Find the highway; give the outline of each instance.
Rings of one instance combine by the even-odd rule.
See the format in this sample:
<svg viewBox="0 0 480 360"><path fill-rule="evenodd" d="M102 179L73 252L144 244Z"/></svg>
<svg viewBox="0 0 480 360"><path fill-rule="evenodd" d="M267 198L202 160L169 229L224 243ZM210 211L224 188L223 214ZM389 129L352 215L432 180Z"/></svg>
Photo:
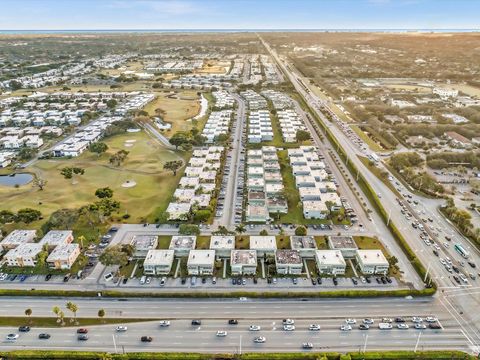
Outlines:
<svg viewBox="0 0 480 360"><path fill-rule="evenodd" d="M350 160L378 195L384 207L390 213L390 221L395 223L419 258L440 286L442 292L446 289L458 288L440 264L439 260L428 246L419 239L419 233L413 230L410 223L401 212L401 208L397 204L396 195L361 162L357 156L359 150L341 130L328 120L317 105L323 102L310 91L306 91L304 86L309 87L308 82L300 83L297 75L287 68L276 52L270 48L268 44L260 38L268 51L287 75L297 91L312 107L324 124L328 126L333 135L348 154ZM466 290L461 287L458 292L444 296L442 300L450 307L450 311L454 312L459 317L459 321L468 329L476 346L480 346L480 330L479 326L480 316L478 309L480 302L479 291ZM478 252L470 247L472 253L469 259L480 266L480 257ZM378 226L382 227L384 221L373 215L373 220ZM385 239L390 239L389 232L386 228L381 233L385 235ZM396 256L404 256L402 251L399 251L397 246L397 250L393 252ZM453 259L458 259L459 255L450 254ZM307 126L311 129L313 125L307 121ZM399 259L399 263L404 262ZM479 289L477 285L474 289Z"/></svg>
<svg viewBox="0 0 480 360"><path fill-rule="evenodd" d="M343 351L355 351L366 345L367 350L405 349L413 350L418 340L418 350L455 349L471 351L472 345L461 328L442 303L434 298L422 299L335 299L304 301L296 300L178 300L131 300L125 301L72 299L79 306L78 317L81 325L81 317L96 317L99 308L105 309L107 318L167 319L172 322L169 328L160 328L157 321L126 324L129 330L124 333L115 333L115 325L88 326L90 340L83 342L77 340L76 327L57 329L33 329L28 333L21 333L17 342L2 342L3 349L37 348L42 349L85 349L101 351L124 351L188 351L211 352L239 352L241 346L243 351L300 351L302 342L312 342L316 350ZM8 299L0 299L0 316L22 316L25 307L31 307L35 316L52 316L52 306L63 306L66 300L19 298L13 303ZM415 330L410 320L412 316L437 316L442 329ZM398 317L404 317L411 328L407 330L392 329L388 331L379 330L376 324L384 317ZM356 318L357 324L351 332L342 332L339 328L346 318ZM357 328L363 318L373 318L376 322L369 331L362 331ZM296 330L291 332L284 331L281 324L283 318L295 319ZM16 328L7 327L0 329L0 338L5 338L6 333L17 332ZM255 344L252 339L256 336L266 336L266 344ZM51 340L38 340L39 332L46 332L52 335ZM153 343L140 343L140 336L153 336ZM308 330L309 324L319 324L322 329L317 332ZM226 338L217 338L216 333L219 329L229 332ZM251 325L259 325L262 329L256 333L247 329ZM200 319L202 324L196 327L190 324L192 319ZM228 319L238 319L239 325L227 325Z"/></svg>

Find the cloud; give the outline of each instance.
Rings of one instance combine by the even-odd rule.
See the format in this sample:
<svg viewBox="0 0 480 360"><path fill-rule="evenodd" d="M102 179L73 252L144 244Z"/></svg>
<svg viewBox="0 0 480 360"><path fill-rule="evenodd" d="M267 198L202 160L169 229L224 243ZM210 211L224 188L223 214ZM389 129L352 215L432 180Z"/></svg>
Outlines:
<svg viewBox="0 0 480 360"><path fill-rule="evenodd" d="M138 0L134 1L130 0L115 0L109 2L107 6L110 8L121 9L133 9L159 12L166 15L182 15L196 13L201 10L191 1L177 0Z"/></svg>

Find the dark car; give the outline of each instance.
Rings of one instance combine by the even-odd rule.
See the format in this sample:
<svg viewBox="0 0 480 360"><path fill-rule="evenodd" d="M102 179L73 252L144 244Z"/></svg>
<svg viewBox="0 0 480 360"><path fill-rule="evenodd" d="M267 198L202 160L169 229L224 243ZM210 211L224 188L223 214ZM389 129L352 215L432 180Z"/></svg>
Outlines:
<svg viewBox="0 0 480 360"><path fill-rule="evenodd" d="M381 282L380 278L377 277L375 278L377 283L380 284L381 284Z"/></svg>
<svg viewBox="0 0 480 360"><path fill-rule="evenodd" d="M369 326L365 324L360 324L359 327L360 330L368 330L369 328Z"/></svg>
<svg viewBox="0 0 480 360"><path fill-rule="evenodd" d="M386 277L386 281L389 283L392 283L392 281L390 277Z"/></svg>
<svg viewBox="0 0 480 360"><path fill-rule="evenodd" d="M52 275L53 274L47 274L45 278L45 281L49 281L51 279Z"/></svg>
<svg viewBox="0 0 480 360"><path fill-rule="evenodd" d="M270 284L272 283L272 280L269 276L267 279L267 283Z"/></svg>
<svg viewBox="0 0 480 360"><path fill-rule="evenodd" d="M152 342L153 338L150 336L142 336L141 338L141 342Z"/></svg>
<svg viewBox="0 0 480 360"><path fill-rule="evenodd" d="M317 284L316 279L312 277L311 279L312 285L316 285Z"/></svg>
<svg viewBox="0 0 480 360"><path fill-rule="evenodd" d="M351 279L354 285L357 285L358 283L358 281L354 278Z"/></svg>
<svg viewBox="0 0 480 360"><path fill-rule="evenodd" d="M453 275L453 279L459 284L461 283L460 279L458 279L460 278L455 275Z"/></svg>
<svg viewBox="0 0 480 360"><path fill-rule="evenodd" d="M191 325L196 326L200 326L201 324L201 320L195 320L197 319L191 321Z"/></svg>
<svg viewBox="0 0 480 360"><path fill-rule="evenodd" d="M460 272L458 267L454 265L452 265L453 272L454 270L457 274L458 273Z"/></svg>
<svg viewBox="0 0 480 360"><path fill-rule="evenodd" d="M203 276L201 280L202 284L206 284L206 278L204 277Z"/></svg>
<svg viewBox="0 0 480 360"><path fill-rule="evenodd" d="M69 273L65 275L63 280L64 282L68 282L71 276L71 274Z"/></svg>
<svg viewBox="0 0 480 360"><path fill-rule="evenodd" d="M258 283L258 281L257 277L254 277L253 279L253 283L256 284Z"/></svg>
<svg viewBox="0 0 480 360"><path fill-rule="evenodd" d="M231 325L236 325L238 324L238 320L234 319L230 319L229 321L228 319L228 324Z"/></svg>
<svg viewBox="0 0 480 360"><path fill-rule="evenodd" d="M437 250L433 250L433 254L438 257L439 255L438 251Z"/></svg>
<svg viewBox="0 0 480 360"><path fill-rule="evenodd" d="M320 285L322 284L322 279L323 278L319 277L317 279L317 284Z"/></svg>
<svg viewBox="0 0 480 360"><path fill-rule="evenodd" d="M473 262L469 261L468 263L472 268L476 268L476 264Z"/></svg>
<svg viewBox="0 0 480 360"><path fill-rule="evenodd" d="M337 278L334 277L333 279L333 283L336 287L338 285L338 281Z"/></svg>
<svg viewBox="0 0 480 360"><path fill-rule="evenodd" d="M48 339L52 336L50 334L46 333L40 333L38 336L39 339Z"/></svg>
<svg viewBox="0 0 480 360"><path fill-rule="evenodd" d="M367 276L368 277L365 277L366 282L370 284L371 282L371 278Z"/></svg>
<svg viewBox="0 0 480 360"><path fill-rule="evenodd" d="M237 281L236 278L232 278L232 285L236 285Z"/></svg>
<svg viewBox="0 0 480 360"><path fill-rule="evenodd" d="M78 340L85 341L89 339L87 338L89 338L87 334L79 334L77 337Z"/></svg>
<svg viewBox="0 0 480 360"><path fill-rule="evenodd" d="M441 329L441 326L436 322L434 323L429 323L429 328L432 329Z"/></svg>
<svg viewBox="0 0 480 360"><path fill-rule="evenodd" d="M86 328L79 328L78 330L77 328L77 333L80 334L84 334L88 333L88 329Z"/></svg>
<svg viewBox="0 0 480 360"><path fill-rule="evenodd" d="M186 278L183 277L181 280L181 284L184 285L186 282Z"/></svg>
<svg viewBox="0 0 480 360"><path fill-rule="evenodd" d="M17 329L21 332L28 332L30 331L30 327L28 326L21 326Z"/></svg>
<svg viewBox="0 0 480 360"><path fill-rule="evenodd" d="M405 323L405 319L401 317L396 317L395 320L396 323Z"/></svg>
<svg viewBox="0 0 480 360"><path fill-rule="evenodd" d="M111 228L110 228L109 232L117 232L118 230L118 228L117 227L113 227Z"/></svg>
<svg viewBox="0 0 480 360"><path fill-rule="evenodd" d="M123 278L122 283L125 284L128 282L128 277L124 277L126 278Z"/></svg>
<svg viewBox="0 0 480 360"><path fill-rule="evenodd" d="M386 278L382 276L380 279L382 283L382 284L386 284L387 283Z"/></svg>

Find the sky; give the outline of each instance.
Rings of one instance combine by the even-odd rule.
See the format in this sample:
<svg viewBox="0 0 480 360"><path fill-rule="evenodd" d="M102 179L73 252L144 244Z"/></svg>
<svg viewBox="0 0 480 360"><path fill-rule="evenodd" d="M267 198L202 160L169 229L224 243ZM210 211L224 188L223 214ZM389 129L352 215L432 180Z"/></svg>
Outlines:
<svg viewBox="0 0 480 360"><path fill-rule="evenodd" d="M480 29L480 0L0 0L0 30L101 30L124 29Z"/></svg>

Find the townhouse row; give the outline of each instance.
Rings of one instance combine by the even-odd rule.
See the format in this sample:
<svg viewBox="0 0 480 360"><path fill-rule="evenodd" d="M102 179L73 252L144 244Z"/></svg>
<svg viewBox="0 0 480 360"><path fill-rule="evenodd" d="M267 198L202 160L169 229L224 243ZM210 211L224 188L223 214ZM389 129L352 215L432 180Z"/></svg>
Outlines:
<svg viewBox="0 0 480 360"><path fill-rule="evenodd" d="M209 144L213 143L217 140L219 136L229 134L230 125L232 120L233 112L232 110L222 110L220 111L213 111L211 112L202 132L202 136L206 137L206 143Z"/></svg>
<svg viewBox="0 0 480 360"><path fill-rule="evenodd" d="M340 210L342 206L342 202L339 196L336 192L336 186L335 182L331 181L331 176L327 173L325 164L320 158L314 146L302 146L298 148L288 149L288 156L291 167L292 173L294 175L296 188L298 189L303 209L303 214L306 219L325 219L330 212Z"/></svg>
<svg viewBox="0 0 480 360"><path fill-rule="evenodd" d="M276 148L272 146L264 146L260 149L252 149L247 151L247 169L246 173L247 179L246 183L247 189L247 199L246 222L259 222L264 223L271 220L270 214L284 214L288 212L288 204L283 193L284 191L283 179L281 173Z"/></svg>
<svg viewBox="0 0 480 360"><path fill-rule="evenodd" d="M221 163L225 149L221 146L209 146L211 147L200 149L195 149L176 190L173 195L173 200L170 202L166 211L168 215L168 220L187 220L195 209L205 209L210 207L211 197L217 186L217 177L221 170Z"/></svg>
<svg viewBox="0 0 480 360"><path fill-rule="evenodd" d="M51 269L70 269L80 254L80 248L79 244L73 243L73 232L69 230L50 230L39 242L35 242L37 237L36 230L14 230L3 239L0 243L0 251L4 254L3 259L8 266L19 267L33 267L37 266L39 255L46 250L48 254L46 262Z"/></svg>
<svg viewBox="0 0 480 360"><path fill-rule="evenodd" d="M132 240L132 245L143 243L147 244L149 248L142 248L141 252L136 251L137 258L144 259L144 275L167 275L172 272L173 264L176 258L187 258L187 269L189 275L213 275L216 261L230 260L231 275L253 275L257 273L258 262L273 256L277 274L288 275L298 275L306 272L305 260L314 260L319 274L336 276L345 274L347 262L354 261L357 265L358 270L364 274L387 274L389 269L389 263L381 250L359 250L351 237L330 237L329 242L330 249L318 249L317 244L313 236L291 236L290 244L291 249L277 249L277 241L275 236L249 236L249 249L235 249L235 236L212 236L210 240L209 249L196 249L197 236L173 236L168 249L156 249L157 245L156 236L144 235L136 235ZM145 237L146 241L138 238Z"/></svg>

